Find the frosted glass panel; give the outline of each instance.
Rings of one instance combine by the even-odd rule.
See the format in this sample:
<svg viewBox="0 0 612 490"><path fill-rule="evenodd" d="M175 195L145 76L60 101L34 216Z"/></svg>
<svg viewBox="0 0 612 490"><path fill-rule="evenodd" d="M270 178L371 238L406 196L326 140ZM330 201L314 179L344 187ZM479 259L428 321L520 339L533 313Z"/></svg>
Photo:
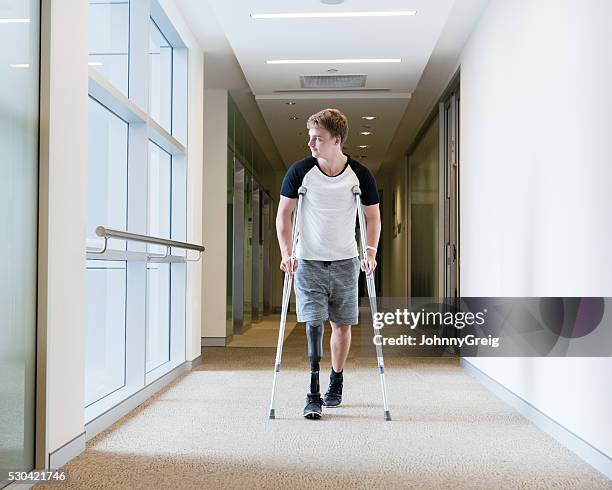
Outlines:
<svg viewBox="0 0 612 490"><path fill-rule="evenodd" d="M149 115L169 133L171 133L172 92L172 48L155 23L150 19L150 100Z"/></svg>
<svg viewBox="0 0 612 490"><path fill-rule="evenodd" d="M125 385L126 315L126 280L127 274L125 262L90 260L87 264L86 351L85 407Z"/></svg>
<svg viewBox="0 0 612 490"><path fill-rule="evenodd" d="M89 65L101 74L125 95L128 96L129 9L129 0L91 0L89 8Z"/></svg>
<svg viewBox="0 0 612 490"><path fill-rule="evenodd" d="M37 240L39 84L39 45L40 41L39 2L31 0L2 0L0 4L0 18L15 20L0 24L0 106L0 222L3 226L0 241L0 364L0 487L6 482L9 471L34 469L34 414L37 269Z"/></svg>
<svg viewBox="0 0 612 490"><path fill-rule="evenodd" d="M95 230L98 225L121 230L127 230L127 165L128 143L128 124L95 100L89 97L89 162L88 183L87 246L100 248L104 241L95 235ZM109 248L125 250L126 246L125 241L112 239L109 242Z"/></svg>
<svg viewBox="0 0 612 490"><path fill-rule="evenodd" d="M146 371L148 372L166 362L170 360L170 264L166 263L147 264L147 330Z"/></svg>
<svg viewBox="0 0 612 490"><path fill-rule="evenodd" d="M410 194L409 192L411 226L410 230L411 240L411 295L415 297L435 297L438 290L438 272L437 249L438 238L439 162L439 122L437 116L410 157Z"/></svg>

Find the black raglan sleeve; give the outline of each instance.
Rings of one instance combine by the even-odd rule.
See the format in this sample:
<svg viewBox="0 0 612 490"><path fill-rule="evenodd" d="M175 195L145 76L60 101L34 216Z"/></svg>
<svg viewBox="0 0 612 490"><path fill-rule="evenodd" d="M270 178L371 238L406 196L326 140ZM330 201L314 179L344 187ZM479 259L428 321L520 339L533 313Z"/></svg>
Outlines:
<svg viewBox="0 0 612 490"><path fill-rule="evenodd" d="M294 199L298 197L298 189L302 184L304 177L310 168L312 168L313 164L307 160L301 160L294 163L288 170L282 182L280 194L283 196Z"/></svg>
<svg viewBox="0 0 612 490"><path fill-rule="evenodd" d="M362 204L366 206L378 204L380 201L375 179L371 171L363 165L356 163L353 169L359 179L359 183L362 194Z"/></svg>

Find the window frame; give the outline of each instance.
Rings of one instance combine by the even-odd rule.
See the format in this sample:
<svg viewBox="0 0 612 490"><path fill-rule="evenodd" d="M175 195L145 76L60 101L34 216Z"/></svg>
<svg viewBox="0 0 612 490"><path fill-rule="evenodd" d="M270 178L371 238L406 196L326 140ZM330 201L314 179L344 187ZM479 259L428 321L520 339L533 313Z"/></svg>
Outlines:
<svg viewBox="0 0 612 490"><path fill-rule="evenodd" d="M149 165L149 140L170 155L170 239L186 242L187 206L187 144L188 48L157 0L129 0L128 96L123 93L93 67L89 66L89 96L123 120L128 123L128 168L127 231L149 235ZM87 258L102 261L125 260L127 265L125 360L125 385L85 408L85 422L89 422L172 370L185 361L186 295L186 251L172 248L166 260L170 265L170 346L170 360L146 373L146 326L148 312L147 297L147 265L150 253L147 244L127 241L126 251L112 250L97 256L88 248ZM170 132L163 128L149 113L149 88L150 84L149 49L151 22L155 25L172 48L171 101Z"/></svg>

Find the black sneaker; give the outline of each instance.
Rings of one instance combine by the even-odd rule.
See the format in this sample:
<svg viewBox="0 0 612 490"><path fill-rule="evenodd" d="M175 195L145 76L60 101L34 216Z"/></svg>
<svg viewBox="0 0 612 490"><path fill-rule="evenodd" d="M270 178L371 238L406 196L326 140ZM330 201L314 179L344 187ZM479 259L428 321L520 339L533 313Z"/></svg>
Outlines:
<svg viewBox="0 0 612 490"><path fill-rule="evenodd" d="M321 418L322 414L322 401L319 393L315 394L307 394L306 405L304 409L303 416L310 419L317 419Z"/></svg>
<svg viewBox="0 0 612 490"><path fill-rule="evenodd" d="M342 394L343 382L342 378L338 379L339 378L330 378L330 383L327 391L324 396L323 400L326 407L336 407L340 405L342 400Z"/></svg>

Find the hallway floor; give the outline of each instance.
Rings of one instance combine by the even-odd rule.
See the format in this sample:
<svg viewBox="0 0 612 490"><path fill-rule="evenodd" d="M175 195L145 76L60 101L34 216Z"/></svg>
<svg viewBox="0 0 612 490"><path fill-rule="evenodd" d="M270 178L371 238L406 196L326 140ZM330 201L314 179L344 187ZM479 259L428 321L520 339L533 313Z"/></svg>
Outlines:
<svg viewBox="0 0 612 490"><path fill-rule="evenodd" d="M309 378L304 329L298 326L286 340L277 399L277 420L267 419L275 353L275 348L204 348L202 365L170 385L119 422L88 442L86 451L63 468L69 472L70 483L53 488L169 488L182 489L221 488L397 488L440 489L554 488L611 489L612 483L481 386L460 368L455 358L385 358L392 422L383 421L379 380L374 357L359 347L359 328L354 328L354 346L345 371L345 402L341 408L326 410L321 421L306 420L301 415ZM321 366L322 391L326 389L329 367L328 342Z"/></svg>

